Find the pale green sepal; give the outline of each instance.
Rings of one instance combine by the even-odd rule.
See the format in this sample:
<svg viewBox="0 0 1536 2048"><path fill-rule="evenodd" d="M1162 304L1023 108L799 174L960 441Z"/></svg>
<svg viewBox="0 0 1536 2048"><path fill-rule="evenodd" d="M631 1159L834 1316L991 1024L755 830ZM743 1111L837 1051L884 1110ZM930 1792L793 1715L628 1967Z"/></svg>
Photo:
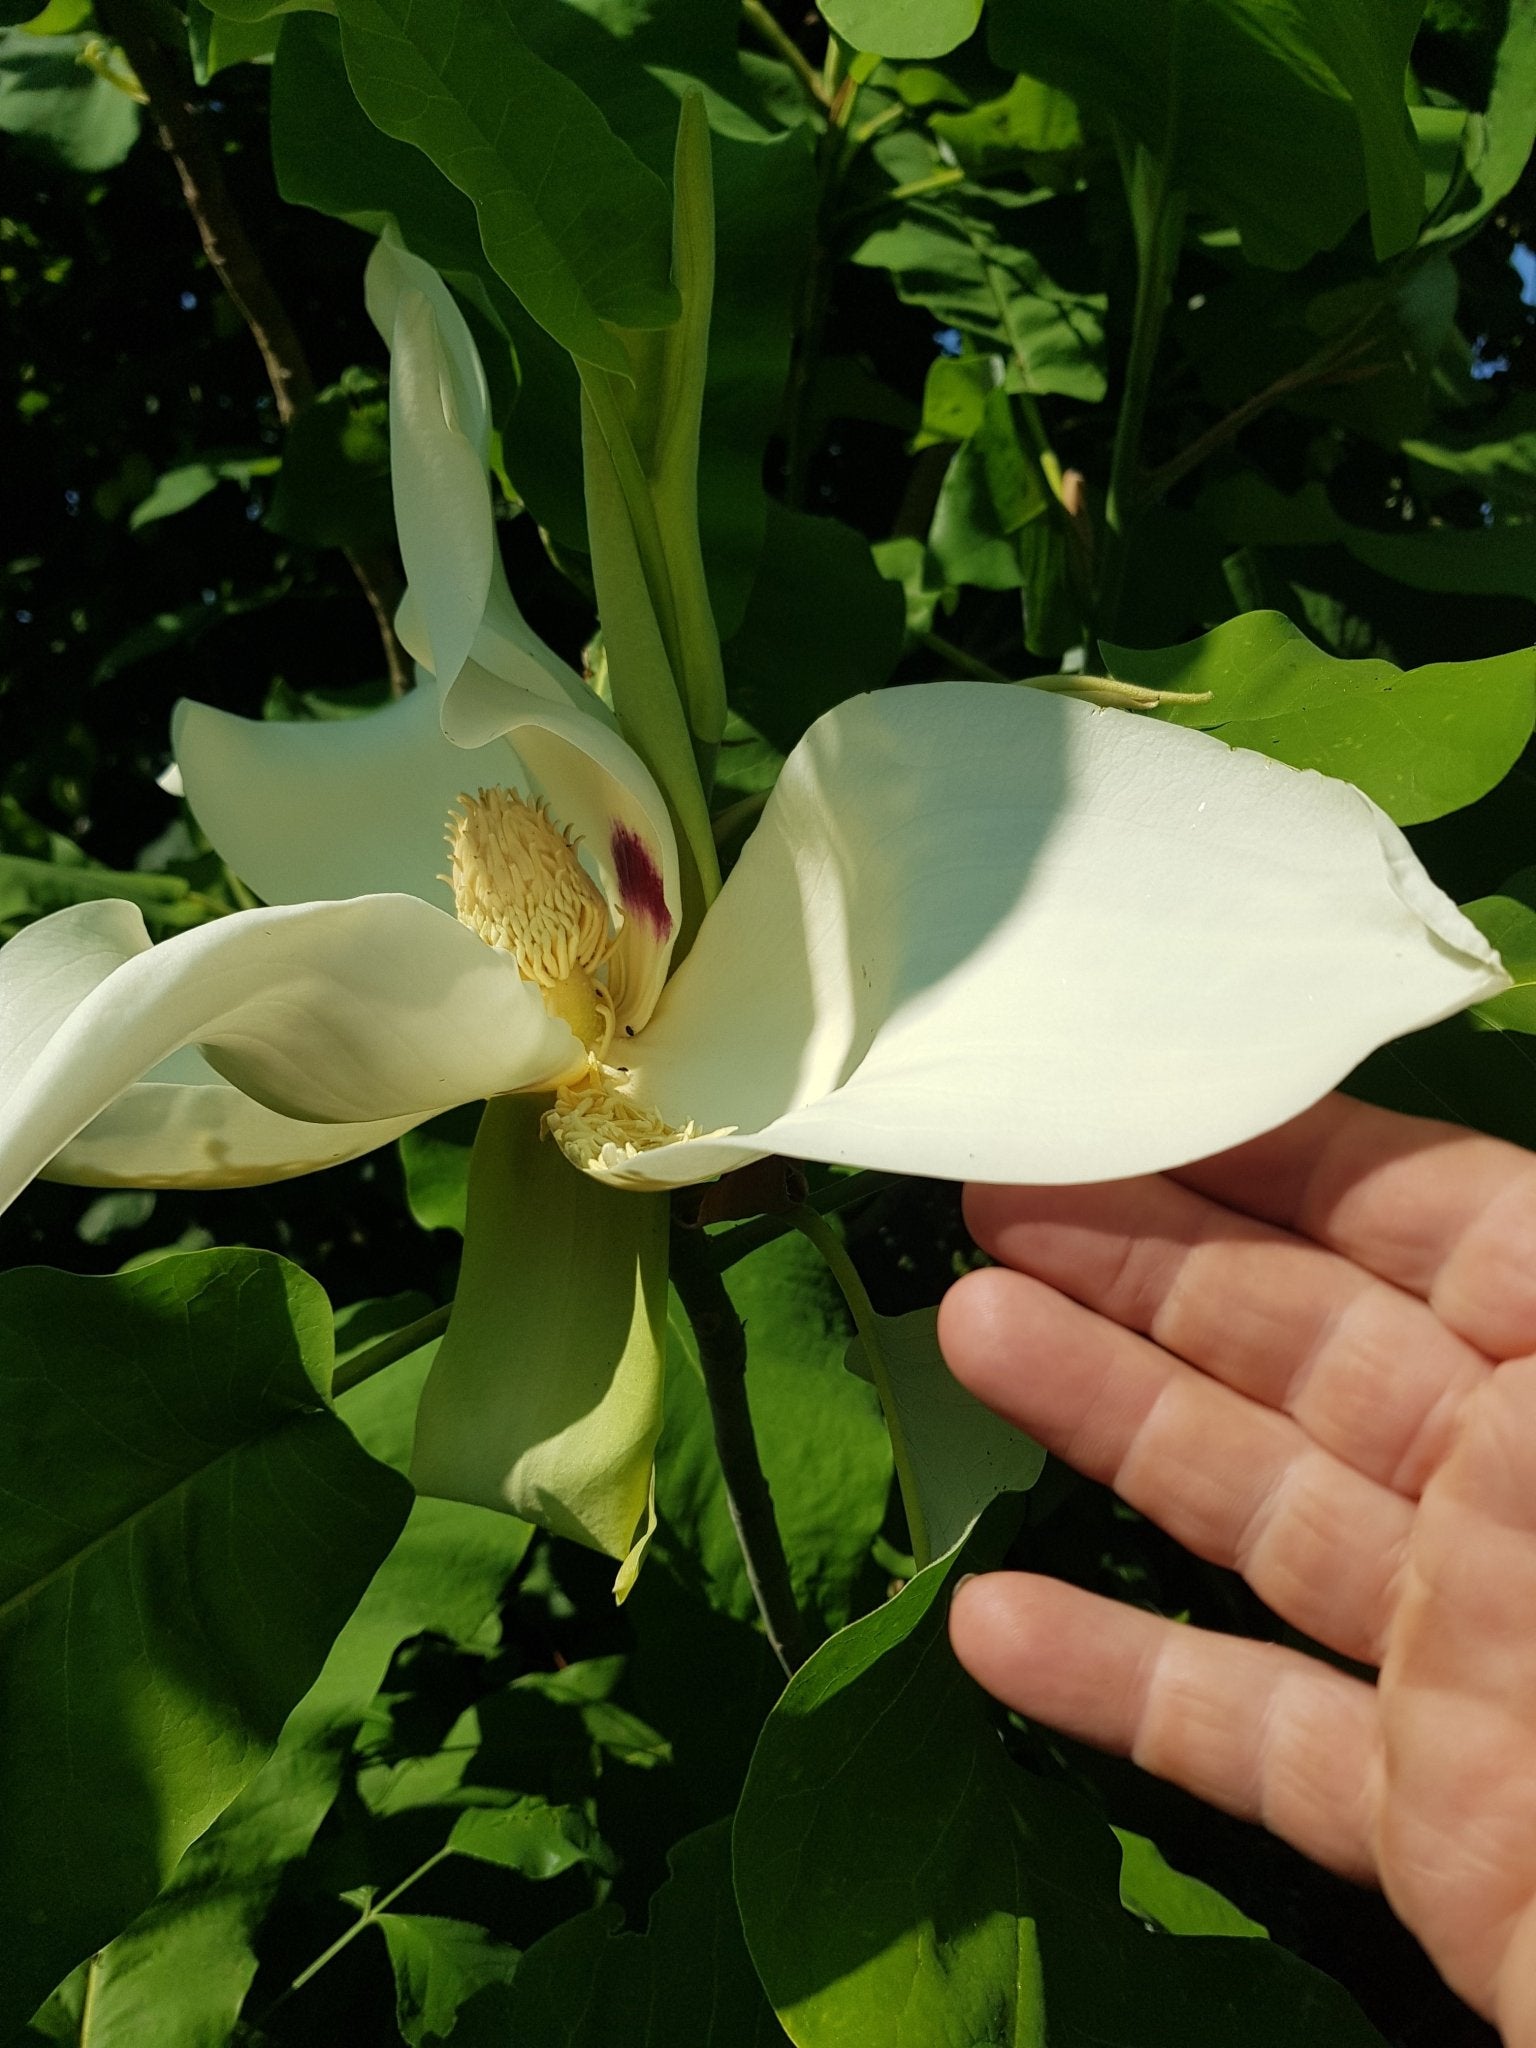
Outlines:
<svg viewBox="0 0 1536 2048"><path fill-rule="evenodd" d="M667 1202L613 1191L575 1169L539 1130L542 1101L500 1097L487 1105L471 1163L464 1258L453 1314L424 1390L417 1420L412 1476L419 1492L505 1510L620 1560L616 1594L628 1592L653 1526L652 1466L662 1413L666 1301Z"/></svg>
<svg viewBox="0 0 1536 2048"><path fill-rule="evenodd" d="M950 1373L938 1348L936 1307L927 1307L894 1317L874 1316L880 1350L879 1362L870 1361L862 1334L851 1338L844 1360L848 1370L878 1387L893 1439L902 1442L903 1492L910 1486L918 1498L907 1506L919 1565L947 1554L967 1536L990 1501L1001 1494L1027 1491L1038 1479L1045 1462L1045 1450L977 1400Z"/></svg>
<svg viewBox="0 0 1536 2048"><path fill-rule="evenodd" d="M719 870L708 809L683 708L642 555L640 532L656 525L649 492L611 390L584 377L581 407L584 475L589 543L611 693L622 731L663 791L677 830L684 907L683 932L690 936L719 889Z"/></svg>

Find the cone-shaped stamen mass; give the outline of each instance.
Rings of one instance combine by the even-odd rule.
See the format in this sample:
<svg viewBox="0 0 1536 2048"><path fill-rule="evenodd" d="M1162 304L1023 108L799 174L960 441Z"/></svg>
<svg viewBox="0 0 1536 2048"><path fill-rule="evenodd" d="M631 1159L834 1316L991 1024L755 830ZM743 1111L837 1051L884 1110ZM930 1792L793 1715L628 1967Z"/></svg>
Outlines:
<svg viewBox="0 0 1536 2048"><path fill-rule="evenodd" d="M601 1055L613 1033L613 1002L596 975L613 950L615 935L604 895L580 863L575 836L555 823L542 801L530 802L503 787L460 796L461 810L450 815L447 834L452 860L450 877L458 919L488 944L512 955L523 978L539 986L550 1013L561 1018L590 1050Z"/></svg>
<svg viewBox="0 0 1536 2048"><path fill-rule="evenodd" d="M599 1173L645 1151L702 1136L730 1136L732 1127L704 1133L691 1121L680 1128L669 1125L656 1112L629 1094L625 1070L605 1065L599 1057L589 1057L587 1073L560 1084L553 1108L544 1116L543 1127L575 1166Z"/></svg>

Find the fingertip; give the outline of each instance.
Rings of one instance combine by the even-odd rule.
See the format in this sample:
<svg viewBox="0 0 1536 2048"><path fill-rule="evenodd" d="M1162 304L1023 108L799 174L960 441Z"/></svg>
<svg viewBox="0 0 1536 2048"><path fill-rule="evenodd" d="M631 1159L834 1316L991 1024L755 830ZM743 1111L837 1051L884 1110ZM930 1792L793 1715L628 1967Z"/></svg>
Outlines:
<svg viewBox="0 0 1536 2048"><path fill-rule="evenodd" d="M954 1377L971 1392L985 1399L982 1389L991 1378L999 1351L1008 1348L1016 1314L1016 1276L1000 1268L986 1267L964 1275L948 1289L939 1307L937 1334L941 1354Z"/></svg>

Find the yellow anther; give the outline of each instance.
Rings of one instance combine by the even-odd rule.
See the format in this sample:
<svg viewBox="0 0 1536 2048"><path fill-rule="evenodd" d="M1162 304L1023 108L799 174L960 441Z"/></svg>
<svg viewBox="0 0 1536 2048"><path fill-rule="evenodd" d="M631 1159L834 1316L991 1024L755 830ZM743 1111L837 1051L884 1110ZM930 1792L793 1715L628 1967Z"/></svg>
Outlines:
<svg viewBox="0 0 1536 2048"><path fill-rule="evenodd" d="M540 987L548 1011L566 1022L585 1046L600 1055L614 1031L613 1001L597 975L613 951L615 935L604 895L580 863L575 835L555 824L542 801L530 802L510 790L497 788L460 796L461 810L450 815L447 838L451 853L451 882L458 919L488 944L512 955L522 977Z"/></svg>

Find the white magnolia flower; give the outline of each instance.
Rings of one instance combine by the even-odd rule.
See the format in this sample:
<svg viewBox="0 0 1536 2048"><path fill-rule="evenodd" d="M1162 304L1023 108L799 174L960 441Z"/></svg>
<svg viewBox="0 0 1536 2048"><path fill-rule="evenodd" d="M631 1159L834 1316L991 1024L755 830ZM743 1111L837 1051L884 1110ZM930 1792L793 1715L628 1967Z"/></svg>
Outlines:
<svg viewBox="0 0 1536 2048"><path fill-rule="evenodd" d="M515 1094L536 1098L573 1204L582 1185L654 1191L705 1179L769 1153L959 1179L1091 1182L1178 1165L1268 1129L1315 1100L1376 1046L1505 988L1498 956L1425 874L1398 830L1357 790L1188 731L1012 687L962 682L893 689L839 704L795 748L745 850L674 973L681 907L675 831L656 785L592 691L533 639L475 533L490 523L470 345L450 301L401 285L393 302L395 464L416 651L450 679L365 718L318 724L251 722L193 704L179 711L175 748L192 810L229 864L267 904L154 944L128 903L81 904L37 923L0 950L0 1203L41 1172L100 1185L220 1185L266 1180L352 1158L456 1103ZM624 1557L643 1519L660 1399L654 1359L614 1393L618 1340L553 1418L499 1362L489 1411L466 1402L451 1331L429 1403L454 1441L425 1453L434 1489L512 1505ZM473 1249L464 1285L493 1288L499 1261ZM462 1328L488 1326L483 1306L462 1309Z"/></svg>

